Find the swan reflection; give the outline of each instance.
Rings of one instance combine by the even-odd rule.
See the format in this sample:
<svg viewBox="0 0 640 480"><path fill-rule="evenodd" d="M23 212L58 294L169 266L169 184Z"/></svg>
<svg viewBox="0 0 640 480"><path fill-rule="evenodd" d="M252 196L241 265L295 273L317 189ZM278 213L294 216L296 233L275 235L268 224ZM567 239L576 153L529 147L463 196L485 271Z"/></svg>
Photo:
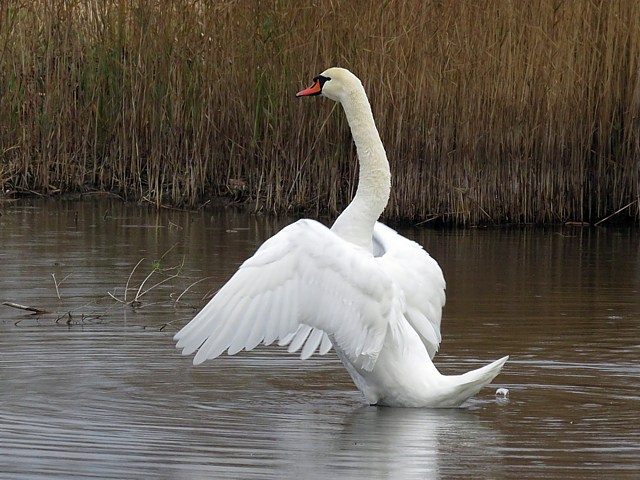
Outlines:
<svg viewBox="0 0 640 480"><path fill-rule="evenodd" d="M500 436L470 410L450 409L437 410L364 407L355 411L347 418L334 452L340 467L354 467L378 478L446 478L455 473L464 474L473 478L487 478L496 467L495 459L500 455Z"/></svg>

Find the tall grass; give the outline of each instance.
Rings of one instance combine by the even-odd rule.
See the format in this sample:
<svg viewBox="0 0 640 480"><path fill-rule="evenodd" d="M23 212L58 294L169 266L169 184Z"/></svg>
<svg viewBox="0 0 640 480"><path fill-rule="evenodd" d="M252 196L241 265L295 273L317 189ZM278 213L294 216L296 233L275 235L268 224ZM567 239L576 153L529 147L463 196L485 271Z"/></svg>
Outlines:
<svg viewBox="0 0 640 480"><path fill-rule="evenodd" d="M6 0L0 4L0 182L5 190L76 191L95 188L116 191L130 199L145 199L156 204L198 205L212 196L227 195L254 203L257 209L275 212L304 210L334 214L348 202L356 186L355 152L343 114L328 101L295 99L293 94L327 66L343 65L361 76L367 88L394 174L394 188L386 217L419 221L438 219L452 223L595 221L622 209L616 217L640 218L640 2L632 0L412 1L333 0L324 2L156 0Z"/></svg>

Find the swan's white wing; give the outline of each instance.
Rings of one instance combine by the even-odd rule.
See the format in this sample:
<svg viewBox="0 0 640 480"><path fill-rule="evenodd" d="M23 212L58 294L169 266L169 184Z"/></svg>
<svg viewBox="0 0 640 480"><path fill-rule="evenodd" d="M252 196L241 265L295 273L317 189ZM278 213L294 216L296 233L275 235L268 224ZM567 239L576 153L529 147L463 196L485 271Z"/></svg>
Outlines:
<svg viewBox="0 0 640 480"><path fill-rule="evenodd" d="M226 350L231 355L243 349L250 350L261 342L269 344L278 339L283 344L295 341L297 349L306 341L302 357L311 355L318 346L325 352L330 346L326 333L354 364L368 370L372 369L382 346L390 321L398 321L402 314L401 299L392 281L370 254L340 238L320 223L310 220L301 220L288 226L264 243L252 257L245 261L236 273L192 321L175 335L178 348L183 348L183 355L199 350L194 359L196 364L219 355Z"/></svg>
<svg viewBox="0 0 640 480"><path fill-rule="evenodd" d="M445 303L445 289L446 285L442 271L436 261L418 244L400 235L390 228L378 222L374 227L373 240L374 249L381 255L376 258L379 264L392 279L404 294L405 300L405 317L419 334L432 359L438 349L441 339L440 327L442 308Z"/></svg>

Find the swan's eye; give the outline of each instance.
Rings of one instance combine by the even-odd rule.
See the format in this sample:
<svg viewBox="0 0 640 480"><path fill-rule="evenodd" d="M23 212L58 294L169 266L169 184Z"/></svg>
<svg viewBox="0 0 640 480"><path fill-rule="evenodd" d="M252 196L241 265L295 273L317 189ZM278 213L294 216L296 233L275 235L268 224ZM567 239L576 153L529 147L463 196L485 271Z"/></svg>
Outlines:
<svg viewBox="0 0 640 480"><path fill-rule="evenodd" d="M322 89L322 86L328 81L332 79L330 77L326 77L322 75L318 75L312 80L319 82Z"/></svg>

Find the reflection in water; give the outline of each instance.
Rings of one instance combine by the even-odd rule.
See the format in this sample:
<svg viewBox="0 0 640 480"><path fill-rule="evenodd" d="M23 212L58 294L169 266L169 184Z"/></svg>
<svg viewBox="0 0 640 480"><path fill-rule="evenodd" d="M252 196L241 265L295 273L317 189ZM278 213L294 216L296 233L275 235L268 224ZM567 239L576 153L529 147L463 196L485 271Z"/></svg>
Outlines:
<svg viewBox="0 0 640 480"><path fill-rule="evenodd" d="M412 230L403 232L426 246L442 266L448 281L448 301L443 318L443 345L435 361L444 373L460 373L506 353L513 355L492 389L484 389L465 409L440 411L367 407L334 354L302 362L278 348L259 349L232 357L224 356L196 368L175 350L171 337L206 299L263 240L282 227L281 221L253 217L228 210L212 212L161 212L116 201L80 202L23 201L3 207L0 222L0 299L46 308L57 313L37 317L0 305L0 479L72 478L76 477L145 479L154 478L635 478L640 467L640 432L637 415L639 397L640 241L635 230L558 229L462 230L444 231ZM146 294L137 309L119 304L106 294L124 286L133 267L143 256L146 260L130 279L136 290L157 260L161 268L182 264L180 275ZM509 387L509 400L494 397L497 387ZM72 319L66 316L56 323L57 314L73 310ZM169 275L159 271L150 278L159 280ZM57 295L51 273L61 282Z"/></svg>
<svg viewBox="0 0 640 480"><path fill-rule="evenodd" d="M331 456L340 467L356 469L365 470L363 478L375 476L379 478L447 478L456 473L463 473L471 478L487 478L495 475L495 463L484 461L488 456L496 461L500 456L500 435L485 425L468 410L457 410L395 409L364 407L357 410L347 418L338 443ZM457 459L454 465L450 464L453 458Z"/></svg>

